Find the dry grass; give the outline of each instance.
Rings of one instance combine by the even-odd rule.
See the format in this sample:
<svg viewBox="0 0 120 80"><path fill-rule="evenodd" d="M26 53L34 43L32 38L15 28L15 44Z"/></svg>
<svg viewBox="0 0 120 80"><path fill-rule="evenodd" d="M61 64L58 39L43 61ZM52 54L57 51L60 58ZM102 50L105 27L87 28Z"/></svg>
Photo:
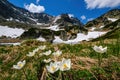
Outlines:
<svg viewBox="0 0 120 80"><path fill-rule="evenodd" d="M60 45L56 44L42 43L38 41L34 41L30 40L32 41L27 41L21 42L23 43L19 46L6 46L4 47L0 46L0 49L3 48L5 49L6 53L5 52L1 53L0 54L0 58L2 61L2 65L0 65L0 78L1 76L0 80L2 80L2 79L10 76L10 77L14 79L14 77L19 75L20 72L20 75L22 75L21 71L17 71L12 69L12 65L17 63L18 61L26 59L28 61L26 65L25 66L26 71L28 69L30 70L32 74L34 74L36 70L35 69L33 65L36 65L37 64L37 60L41 60L42 57L39 57L39 54L43 52L45 52L40 50L34 57L30 58L26 57L26 54L34 49L38 46L43 45L47 45L47 49L44 51L51 49L53 51L57 51L55 50L62 49L60 48L67 45L61 44ZM94 66L98 65L98 59L96 58L92 58L89 56L79 56L75 54L77 53L70 53L70 51L67 51L68 52L63 52L63 54L58 58L56 59L59 61L63 59L61 58L64 58L71 59L72 65L72 70L88 70L90 71ZM90 50L89 46L91 47L97 44L100 44L100 41L96 41L98 42L84 42L79 45L81 46L85 46L85 48L80 49L77 54L86 53L86 54L90 54L91 50ZM112 55L107 58L103 58L102 67L105 67L112 64L114 62L120 63L120 61L119 57L115 56ZM105 40L104 43L107 44L115 43L116 40ZM23 78L25 78L25 76L21 76ZM117 73L112 74L114 75L114 74L116 75ZM68 50L70 49L68 47L68 49L66 48ZM68 45L71 46L73 45ZM73 46L72 48L74 48ZM10 71L11 69L11 73Z"/></svg>

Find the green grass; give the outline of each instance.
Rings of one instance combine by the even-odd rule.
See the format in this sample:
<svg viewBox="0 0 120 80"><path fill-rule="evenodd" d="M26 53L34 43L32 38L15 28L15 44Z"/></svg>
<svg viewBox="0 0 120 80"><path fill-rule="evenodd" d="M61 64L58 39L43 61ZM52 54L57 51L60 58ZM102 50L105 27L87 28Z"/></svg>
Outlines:
<svg viewBox="0 0 120 80"><path fill-rule="evenodd" d="M60 60L64 57L66 58L70 58L72 61L72 65L71 70L66 71L62 72L62 76L61 79L64 80L95 80L97 79L112 80L116 79L114 80L120 79L120 59L119 61L120 55L120 49L119 40L117 39L113 40L112 38L112 40L108 40L104 41L103 40L94 42L86 42L79 44L72 45L66 44L52 44L45 42L41 42L34 40L29 40L22 42L22 44L18 46L0 46L0 80L25 80L26 78L24 74L22 69L24 69L27 76L29 80L38 80L42 74L44 66L47 64L43 63L43 59L45 59L51 57L52 55L48 57L49 56L46 56L40 57L39 54L46 51L51 50L54 52L54 47L58 47L63 53L58 59ZM103 47L107 46L108 48L107 52L102 54L102 65L101 67L97 67L98 63L97 61L98 55L93 49L94 45L102 45ZM48 47L44 50L39 50L34 57L28 57L25 55L32 51L40 45L45 45ZM16 65L18 61L22 61L20 60L26 60L26 64L21 70L17 70L13 69L12 68L15 63ZM54 74L51 75L51 77L46 76L46 80L53 80L55 76L57 78L59 73L58 73L59 71Z"/></svg>

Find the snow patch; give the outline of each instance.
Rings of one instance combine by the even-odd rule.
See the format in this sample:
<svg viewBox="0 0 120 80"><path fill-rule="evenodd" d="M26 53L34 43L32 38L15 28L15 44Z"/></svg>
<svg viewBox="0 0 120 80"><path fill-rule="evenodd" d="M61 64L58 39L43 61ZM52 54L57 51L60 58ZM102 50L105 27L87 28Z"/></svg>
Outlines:
<svg viewBox="0 0 120 80"><path fill-rule="evenodd" d="M111 18L109 18L107 19L113 22L114 22L119 19Z"/></svg>
<svg viewBox="0 0 120 80"><path fill-rule="evenodd" d="M46 29L49 29L55 31L63 30L64 29L59 29L58 25L53 25L55 26L51 26Z"/></svg>
<svg viewBox="0 0 120 80"><path fill-rule="evenodd" d="M61 16L59 15L57 16L56 17L53 22L54 23L59 19L61 19Z"/></svg>
<svg viewBox="0 0 120 80"><path fill-rule="evenodd" d="M88 34L87 35L80 33L78 33L76 38L72 40L64 41L61 39L59 38L61 37L55 36L55 40L54 38L53 43L57 44L60 43L73 44L77 44L79 42L84 40L89 41L91 39L97 38L98 37L106 33L107 32L101 32L96 31L92 32L88 32Z"/></svg>
<svg viewBox="0 0 120 80"><path fill-rule="evenodd" d="M7 26L0 26L0 36L4 36L14 38L19 37L25 30L18 28L11 28Z"/></svg>
<svg viewBox="0 0 120 80"><path fill-rule="evenodd" d="M16 22L20 22L20 20L16 19L15 20Z"/></svg>
<svg viewBox="0 0 120 80"><path fill-rule="evenodd" d="M100 26L100 29L104 27L105 26Z"/></svg>
<svg viewBox="0 0 120 80"><path fill-rule="evenodd" d="M89 30L93 31L97 28L93 27Z"/></svg>
<svg viewBox="0 0 120 80"><path fill-rule="evenodd" d="M13 21L13 18L11 16L9 19L5 19L8 21Z"/></svg>
<svg viewBox="0 0 120 80"><path fill-rule="evenodd" d="M43 23L37 23L37 25L43 25Z"/></svg>
<svg viewBox="0 0 120 80"><path fill-rule="evenodd" d="M37 20L39 19L35 19L28 17L30 19L35 22L39 21Z"/></svg>
<svg viewBox="0 0 120 80"><path fill-rule="evenodd" d="M22 44L18 42L16 43L0 43L0 45L12 45L16 46Z"/></svg>
<svg viewBox="0 0 120 80"><path fill-rule="evenodd" d="M69 18L73 18L75 16L72 14L68 14Z"/></svg>
<svg viewBox="0 0 120 80"><path fill-rule="evenodd" d="M47 41L44 39L46 38L44 38L40 36L40 37L36 39L43 42Z"/></svg>

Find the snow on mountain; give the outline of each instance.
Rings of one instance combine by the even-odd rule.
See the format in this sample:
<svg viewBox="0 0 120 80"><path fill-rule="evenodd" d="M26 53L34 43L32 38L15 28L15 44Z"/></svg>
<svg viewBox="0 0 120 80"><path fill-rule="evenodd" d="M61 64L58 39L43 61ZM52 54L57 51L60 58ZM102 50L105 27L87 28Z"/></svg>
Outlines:
<svg viewBox="0 0 120 80"><path fill-rule="evenodd" d="M37 22L38 20L39 19L34 19L29 17L27 17L33 21Z"/></svg>
<svg viewBox="0 0 120 80"><path fill-rule="evenodd" d="M43 25L43 23L38 23L35 25Z"/></svg>
<svg viewBox="0 0 120 80"><path fill-rule="evenodd" d="M46 29L49 29L54 31L58 31L63 29L59 29L58 25L53 25L55 26L51 26Z"/></svg>
<svg viewBox="0 0 120 80"><path fill-rule="evenodd" d="M97 28L95 27L93 27L89 30L92 31L93 31Z"/></svg>
<svg viewBox="0 0 120 80"><path fill-rule="evenodd" d="M72 14L68 14L69 18L71 18L75 16Z"/></svg>
<svg viewBox="0 0 120 80"><path fill-rule="evenodd" d="M19 37L25 30L18 28L11 28L7 26L0 26L0 36L4 36L14 38Z"/></svg>
<svg viewBox="0 0 120 80"><path fill-rule="evenodd" d="M100 28L103 28L105 26L100 26Z"/></svg>
<svg viewBox="0 0 120 80"><path fill-rule="evenodd" d="M109 18L107 19L113 22L117 21L118 19L113 18Z"/></svg>
<svg viewBox="0 0 120 80"><path fill-rule="evenodd" d="M97 38L98 37L106 33L107 32L101 32L96 31L92 32L88 32L88 34L87 35L80 33L77 34L77 38L76 38L72 40L64 41L61 39L59 38L61 37L55 36L55 40L54 38L53 43L58 44L56 43L61 43L72 44L76 44L81 41L85 40L89 41L91 39Z"/></svg>
<svg viewBox="0 0 120 80"><path fill-rule="evenodd" d="M53 22L55 23L57 20L61 18L61 15L57 15L59 16L56 16Z"/></svg>

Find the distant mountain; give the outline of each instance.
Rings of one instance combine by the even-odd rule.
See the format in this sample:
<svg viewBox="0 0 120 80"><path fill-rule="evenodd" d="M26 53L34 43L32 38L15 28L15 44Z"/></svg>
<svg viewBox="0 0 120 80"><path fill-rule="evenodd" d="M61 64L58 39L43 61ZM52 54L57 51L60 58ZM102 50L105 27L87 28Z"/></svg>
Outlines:
<svg viewBox="0 0 120 80"><path fill-rule="evenodd" d="M86 25L85 23L85 28L86 28L91 31L98 30L96 31L104 30L104 28L105 26L110 24L118 20L119 18L120 20L120 9L115 9L111 10L97 18L91 21L89 21ZM109 29L110 29L110 28L109 27Z"/></svg>
<svg viewBox="0 0 120 80"><path fill-rule="evenodd" d="M59 36L62 40L66 41L68 40L75 39L77 37L77 33L86 33L87 31L83 26L83 24L78 19L74 17L70 17L69 14L62 14L58 16L53 19L52 23L49 23L51 24L47 27L39 27L39 24L37 28L32 28L27 31L21 35L22 40L23 39L30 38L37 38L41 36L42 37L46 39L46 40L51 42L51 41L55 39L55 36ZM35 34L32 34L33 33Z"/></svg>
<svg viewBox="0 0 120 80"><path fill-rule="evenodd" d="M45 13L31 13L28 11L22 8L18 7L15 6L6 0L0 0L0 18L4 19L8 21L13 21L25 23L32 24L42 23L46 23L46 24L51 22L51 19L54 17Z"/></svg>
<svg viewBox="0 0 120 80"><path fill-rule="evenodd" d="M98 37L101 35L105 34L105 36L101 36L105 39L105 38L109 38L115 36L119 33L120 27L120 9L115 9L111 10L97 18L91 21L84 25L78 18L71 16L67 13L56 16L52 16L48 14L44 13L32 13L25 9L17 7L12 4L6 0L0 0L0 31L1 31L0 35L0 39L7 38L11 39L9 38L27 39L40 39L51 42L62 42L66 43L77 42L84 40L86 40L88 41ZM7 35L3 34L6 30ZM11 31L16 31L16 33L15 33ZM19 31L19 30L21 30L20 34ZM21 29L18 29L19 28ZM4 32L3 31L4 29Z"/></svg>
<svg viewBox="0 0 120 80"><path fill-rule="evenodd" d="M14 28L21 28L25 29L25 32L19 37L22 39L37 38L41 36L48 40L49 41L53 40L55 37L56 36L61 36L59 37L63 40L68 40L73 39L77 37L77 33L85 33L88 31L83 27L83 23L80 22L80 20L74 17L69 16L69 14L62 14L58 16L54 17L48 14L44 13L32 13L27 10L23 9L24 8L17 7L9 2L8 0L0 0L0 25L5 26L6 26Z"/></svg>
<svg viewBox="0 0 120 80"><path fill-rule="evenodd" d="M56 17L55 18L53 22L52 21L52 25L58 24L58 25L62 27L66 26L70 26L75 25L82 27L83 25L80 21L80 20L76 18L71 16L68 14L62 14Z"/></svg>
<svg viewBox="0 0 120 80"><path fill-rule="evenodd" d="M102 39L102 40L107 39L116 39L120 40L120 19L118 19L118 20L107 25L102 29L108 31L106 34L101 36L97 38L92 40L93 41L99 40Z"/></svg>

